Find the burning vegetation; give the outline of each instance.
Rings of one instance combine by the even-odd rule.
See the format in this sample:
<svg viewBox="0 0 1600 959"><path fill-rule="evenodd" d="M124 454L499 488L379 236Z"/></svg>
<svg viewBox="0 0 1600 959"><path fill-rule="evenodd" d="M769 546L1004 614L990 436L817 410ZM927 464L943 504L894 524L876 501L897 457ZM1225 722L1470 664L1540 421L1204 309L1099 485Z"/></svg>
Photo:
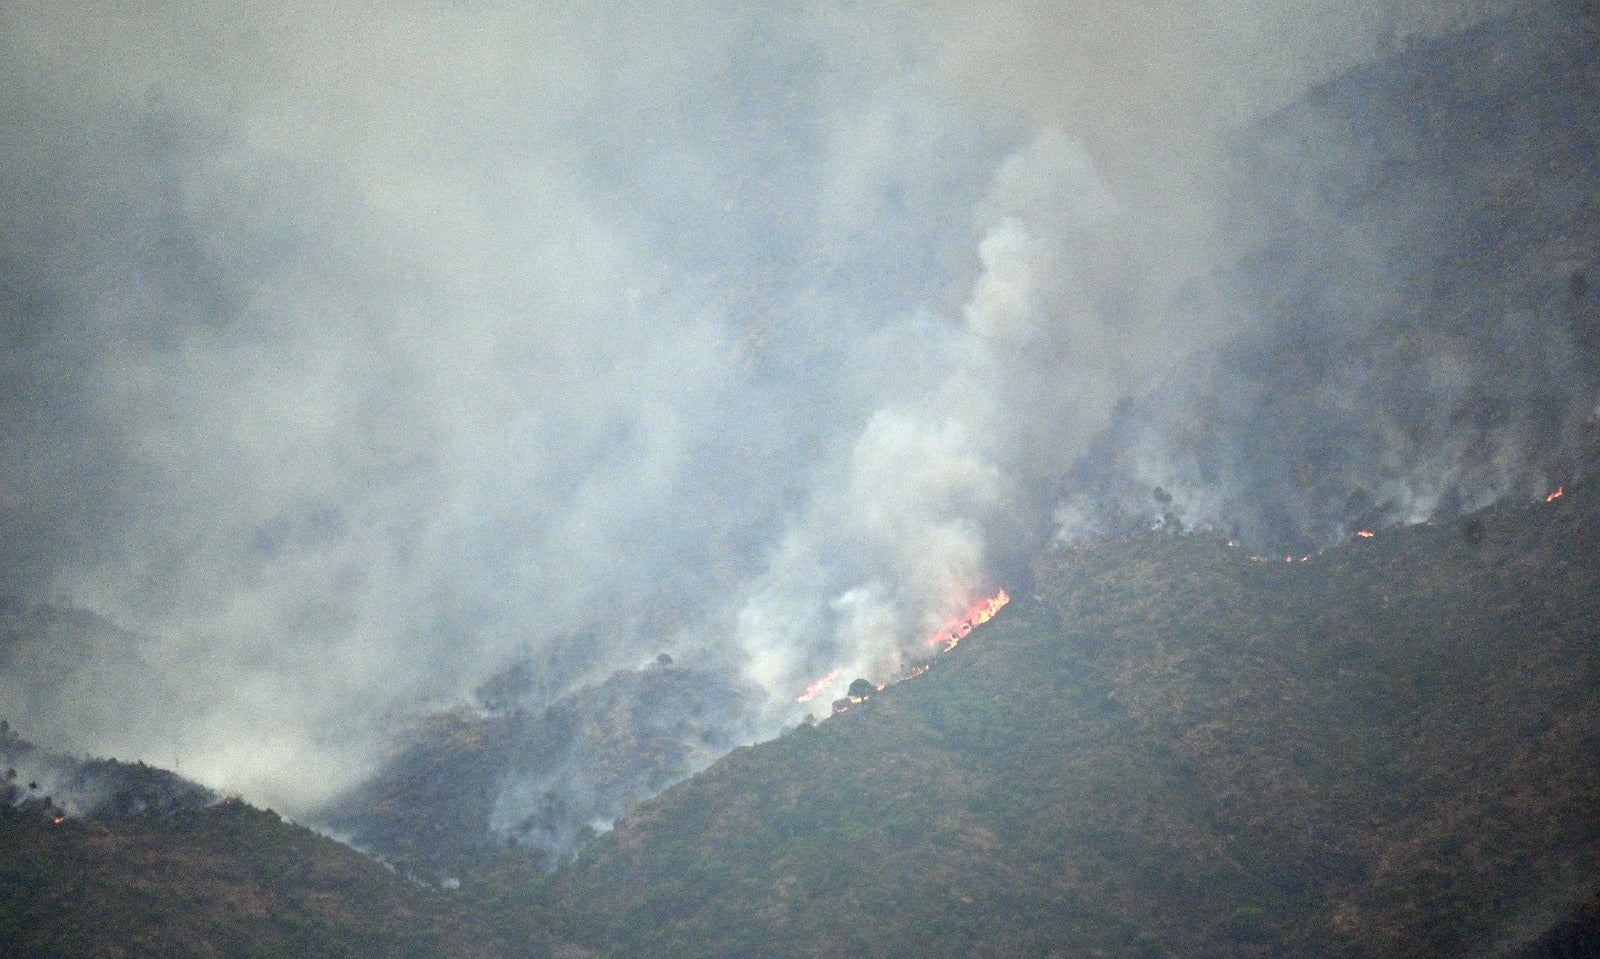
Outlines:
<svg viewBox="0 0 1600 959"><path fill-rule="evenodd" d="M1010 602L1010 596L1004 589L1000 589L994 596L980 600L972 605L957 619L948 624L929 638L928 645L940 652L948 651L954 648L977 627L991 620L996 613Z"/></svg>
<svg viewBox="0 0 1600 959"><path fill-rule="evenodd" d="M796 698L798 703L807 703L814 700L840 678L844 673L844 667L839 667L820 679L808 685L803 693Z"/></svg>
<svg viewBox="0 0 1600 959"><path fill-rule="evenodd" d="M1458 548L1465 520L1384 530L1330 549L1286 591L1281 556L1257 568L1205 537L1150 536L1040 556L1032 571L1029 600L970 652L868 709L845 696L851 718L748 751L663 796L556 881L562 902L587 911L566 923L576 946L673 957L737 951L758 940L773 954L849 955L886 941L895 955L1467 955L1513 926L1521 908L1591 891L1567 870L1573 848L1594 849L1595 765L1585 751L1596 720L1593 668L1597 524L1581 492L1545 507L1542 489L1532 503L1503 504L1474 516L1488 531L1478 549ZM1285 916L1341 916L1340 922L1291 922L1256 906L1264 875L1289 879L1273 888Z"/></svg>
<svg viewBox="0 0 1600 959"><path fill-rule="evenodd" d="M1003 587L993 595L973 602L960 614L935 631L926 641L926 646L934 650L935 656L953 649L975 629L988 622L1012 599ZM864 679L856 679L851 685L847 695L832 702L832 712L836 714L848 711L852 706L870 697L873 692L885 690L891 684L910 680L922 676L931 668L931 660L924 660L913 664L894 679L877 683ZM810 702L834 684L844 673L843 668L838 668L809 685L796 701L803 703Z"/></svg>

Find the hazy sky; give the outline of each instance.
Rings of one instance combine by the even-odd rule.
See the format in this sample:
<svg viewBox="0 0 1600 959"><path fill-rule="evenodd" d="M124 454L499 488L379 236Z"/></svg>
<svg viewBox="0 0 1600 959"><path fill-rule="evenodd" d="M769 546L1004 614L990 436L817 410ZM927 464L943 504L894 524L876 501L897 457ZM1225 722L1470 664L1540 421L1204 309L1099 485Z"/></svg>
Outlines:
<svg viewBox="0 0 1600 959"><path fill-rule="evenodd" d="M0 564L4 592L68 599L149 637L136 669L63 666L47 680L75 692L46 703L19 690L39 675L0 679L0 707L25 735L124 758L144 757L281 807L303 808L367 769L396 717L456 699L509 657L531 650L549 695L664 651L746 675L784 704L817 675L888 677L944 617L1001 584L1005 567L1053 533L1042 480L1061 472L1148 377L1226 330L1166 322L1157 306L1183 280L1216 262L1212 179L1221 135L1397 32L1440 29L1462 14L1383 12L1383 4L827 2L780 3L198 2L21 2L0 6Z"/></svg>

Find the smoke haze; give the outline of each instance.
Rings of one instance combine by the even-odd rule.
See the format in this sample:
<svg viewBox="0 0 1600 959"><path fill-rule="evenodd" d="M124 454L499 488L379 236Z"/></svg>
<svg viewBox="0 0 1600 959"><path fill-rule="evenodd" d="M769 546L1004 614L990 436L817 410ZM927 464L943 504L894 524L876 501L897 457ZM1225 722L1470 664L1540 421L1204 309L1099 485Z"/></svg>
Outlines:
<svg viewBox="0 0 1600 959"><path fill-rule="evenodd" d="M795 695L821 675L890 677L938 625L1058 533L1080 503L1059 485L1119 409L1180 360L1257 324L1249 310L1165 308L1240 244L1216 229L1227 134L1394 38L1459 28L1490 8L1184 3L1153 6L931 3L444 4L414 0L342 4L148 2L127 6L21 2L0 7L0 588L23 597L63 597L143 636L86 657L0 673L0 708L30 740L180 766L187 776L292 810L309 808L373 769L398 718L455 701L513 660L535 664L522 698L531 709L668 651L681 662L756 684L764 731L796 718Z"/></svg>

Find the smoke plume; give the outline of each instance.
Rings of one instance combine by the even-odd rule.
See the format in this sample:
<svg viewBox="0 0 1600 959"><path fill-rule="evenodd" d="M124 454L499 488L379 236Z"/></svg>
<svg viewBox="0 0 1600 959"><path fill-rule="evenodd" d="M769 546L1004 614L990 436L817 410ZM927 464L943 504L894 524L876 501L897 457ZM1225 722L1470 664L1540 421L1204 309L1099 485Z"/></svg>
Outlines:
<svg viewBox="0 0 1600 959"><path fill-rule="evenodd" d="M804 711L794 698L821 675L889 677L940 623L1057 536L1149 520L1114 503L1128 484L1172 488L1189 526L1224 522L1235 486L1176 466L1194 397L1141 398L1187 357L1279 327L1257 307L1262 286L1219 272L1249 243L1219 225L1235 132L1352 62L1484 18L1489 7L1243 3L1164 6L928 3L461 4L147 0L125 7L25 0L0 9L0 592L93 610L132 632L81 660L15 655L0 679L0 712L41 743L158 762L180 756L185 775L294 811L309 809L375 769L400 718L461 702L486 678L519 663L516 710L568 714L573 695L665 653L752 693L707 743L769 735ZM528 757L529 780L506 781L497 816L514 823L554 766ZM1439 377L1485 375L1469 346ZM1518 366L1519 384L1542 378L1550 344ZM1362 314L1381 327L1382 263ZM1341 387L1354 396L1388 373L1353 373ZM1168 424L1115 448L1137 422ZM1316 250L1320 219L1301 227Z"/></svg>
<svg viewBox="0 0 1600 959"><path fill-rule="evenodd" d="M1257 125L1235 160L1250 181L1235 186L1228 204L1248 253L1239 262L1193 286L1189 309L1233 311L1240 332L1119 412L1114 426L1061 481L1060 540L1153 528L1212 529L1279 553L1324 547L1362 528L1453 517L1509 496L1533 500L1593 468L1600 446L1595 400L1600 394L1600 310L1589 286L1600 229L1591 199L1600 183L1600 117L1591 62L1597 24L1569 6L1530 4L1447 40L1424 42L1353 71Z"/></svg>

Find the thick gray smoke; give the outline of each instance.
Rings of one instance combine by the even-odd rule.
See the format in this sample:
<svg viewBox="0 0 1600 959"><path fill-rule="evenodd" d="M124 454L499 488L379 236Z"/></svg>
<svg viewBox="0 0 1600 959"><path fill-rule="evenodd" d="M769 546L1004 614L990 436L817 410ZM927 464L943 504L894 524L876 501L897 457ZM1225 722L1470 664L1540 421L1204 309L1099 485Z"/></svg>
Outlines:
<svg viewBox="0 0 1600 959"><path fill-rule="evenodd" d="M28 695L58 673L12 673L3 707L29 735L115 756L180 757L186 773L293 808L337 788L369 764L393 713L451 700L525 649L543 666L532 699L549 698L669 649L740 672L746 658L830 638L787 630L744 641L733 621L768 588L750 587L839 502L824 486L908 455L857 441L956 371L962 293L976 269L974 206L989 193L997 163L1029 140L1022 123L985 119L937 70L927 42L902 11L820 3L760 10L712 2L643 11L599 2L555 11L401 3L329 10L314 5L145 3L122 20L90 5L9 4L0 31L6 146L0 177L0 268L4 274L3 572L8 592L63 596L143 634L142 670L97 670L111 715ZM905 550L873 531L848 557L893 588ZM825 554L807 599L824 609L852 584ZM984 561L964 527L942 562L975 579ZM778 698L805 677L759 671ZM914 439L928 456L948 455L945 439ZM949 423L951 443L983 423Z"/></svg>
<svg viewBox="0 0 1600 959"><path fill-rule="evenodd" d="M1247 255L1191 291L1190 309L1226 308L1243 316L1241 335L1183 365L1180 375L1120 409L1113 427L1062 481L1059 537L1064 541L1158 527L1217 530L1279 555L1324 547L1360 529L1460 515L1508 496L1535 500L1595 468L1600 449L1600 301L1593 290L1600 225L1592 202L1600 189L1600 94L1591 67L1600 26L1576 4L1532 3L1443 42L1421 42L1342 77L1255 127L1236 152L1243 182L1230 197Z"/></svg>
<svg viewBox="0 0 1600 959"><path fill-rule="evenodd" d="M171 772L137 762L129 764L107 759L82 759L39 749L14 734L5 720L0 720L0 805L17 806L51 818L74 816L118 817L151 812L171 812L209 807L220 798L213 792Z"/></svg>
<svg viewBox="0 0 1600 959"><path fill-rule="evenodd" d="M1413 14L1384 5L1187 5L1132 24L1116 5L882 3L469 4L146 1L124 7L25 0L0 10L0 591L67 599L144 636L113 654L0 675L0 708L27 736L101 754L181 761L185 774L293 810L306 808L371 770L397 717L451 702L512 661L533 663L517 708L535 710L663 652L763 691L737 726L756 735L794 717L797 693L820 675L888 677L929 632L1053 534L1059 478L1156 374L1251 322L1246 310L1166 311L1171 293L1220 262L1213 228L1222 133L1399 33L1451 28L1483 11Z"/></svg>

